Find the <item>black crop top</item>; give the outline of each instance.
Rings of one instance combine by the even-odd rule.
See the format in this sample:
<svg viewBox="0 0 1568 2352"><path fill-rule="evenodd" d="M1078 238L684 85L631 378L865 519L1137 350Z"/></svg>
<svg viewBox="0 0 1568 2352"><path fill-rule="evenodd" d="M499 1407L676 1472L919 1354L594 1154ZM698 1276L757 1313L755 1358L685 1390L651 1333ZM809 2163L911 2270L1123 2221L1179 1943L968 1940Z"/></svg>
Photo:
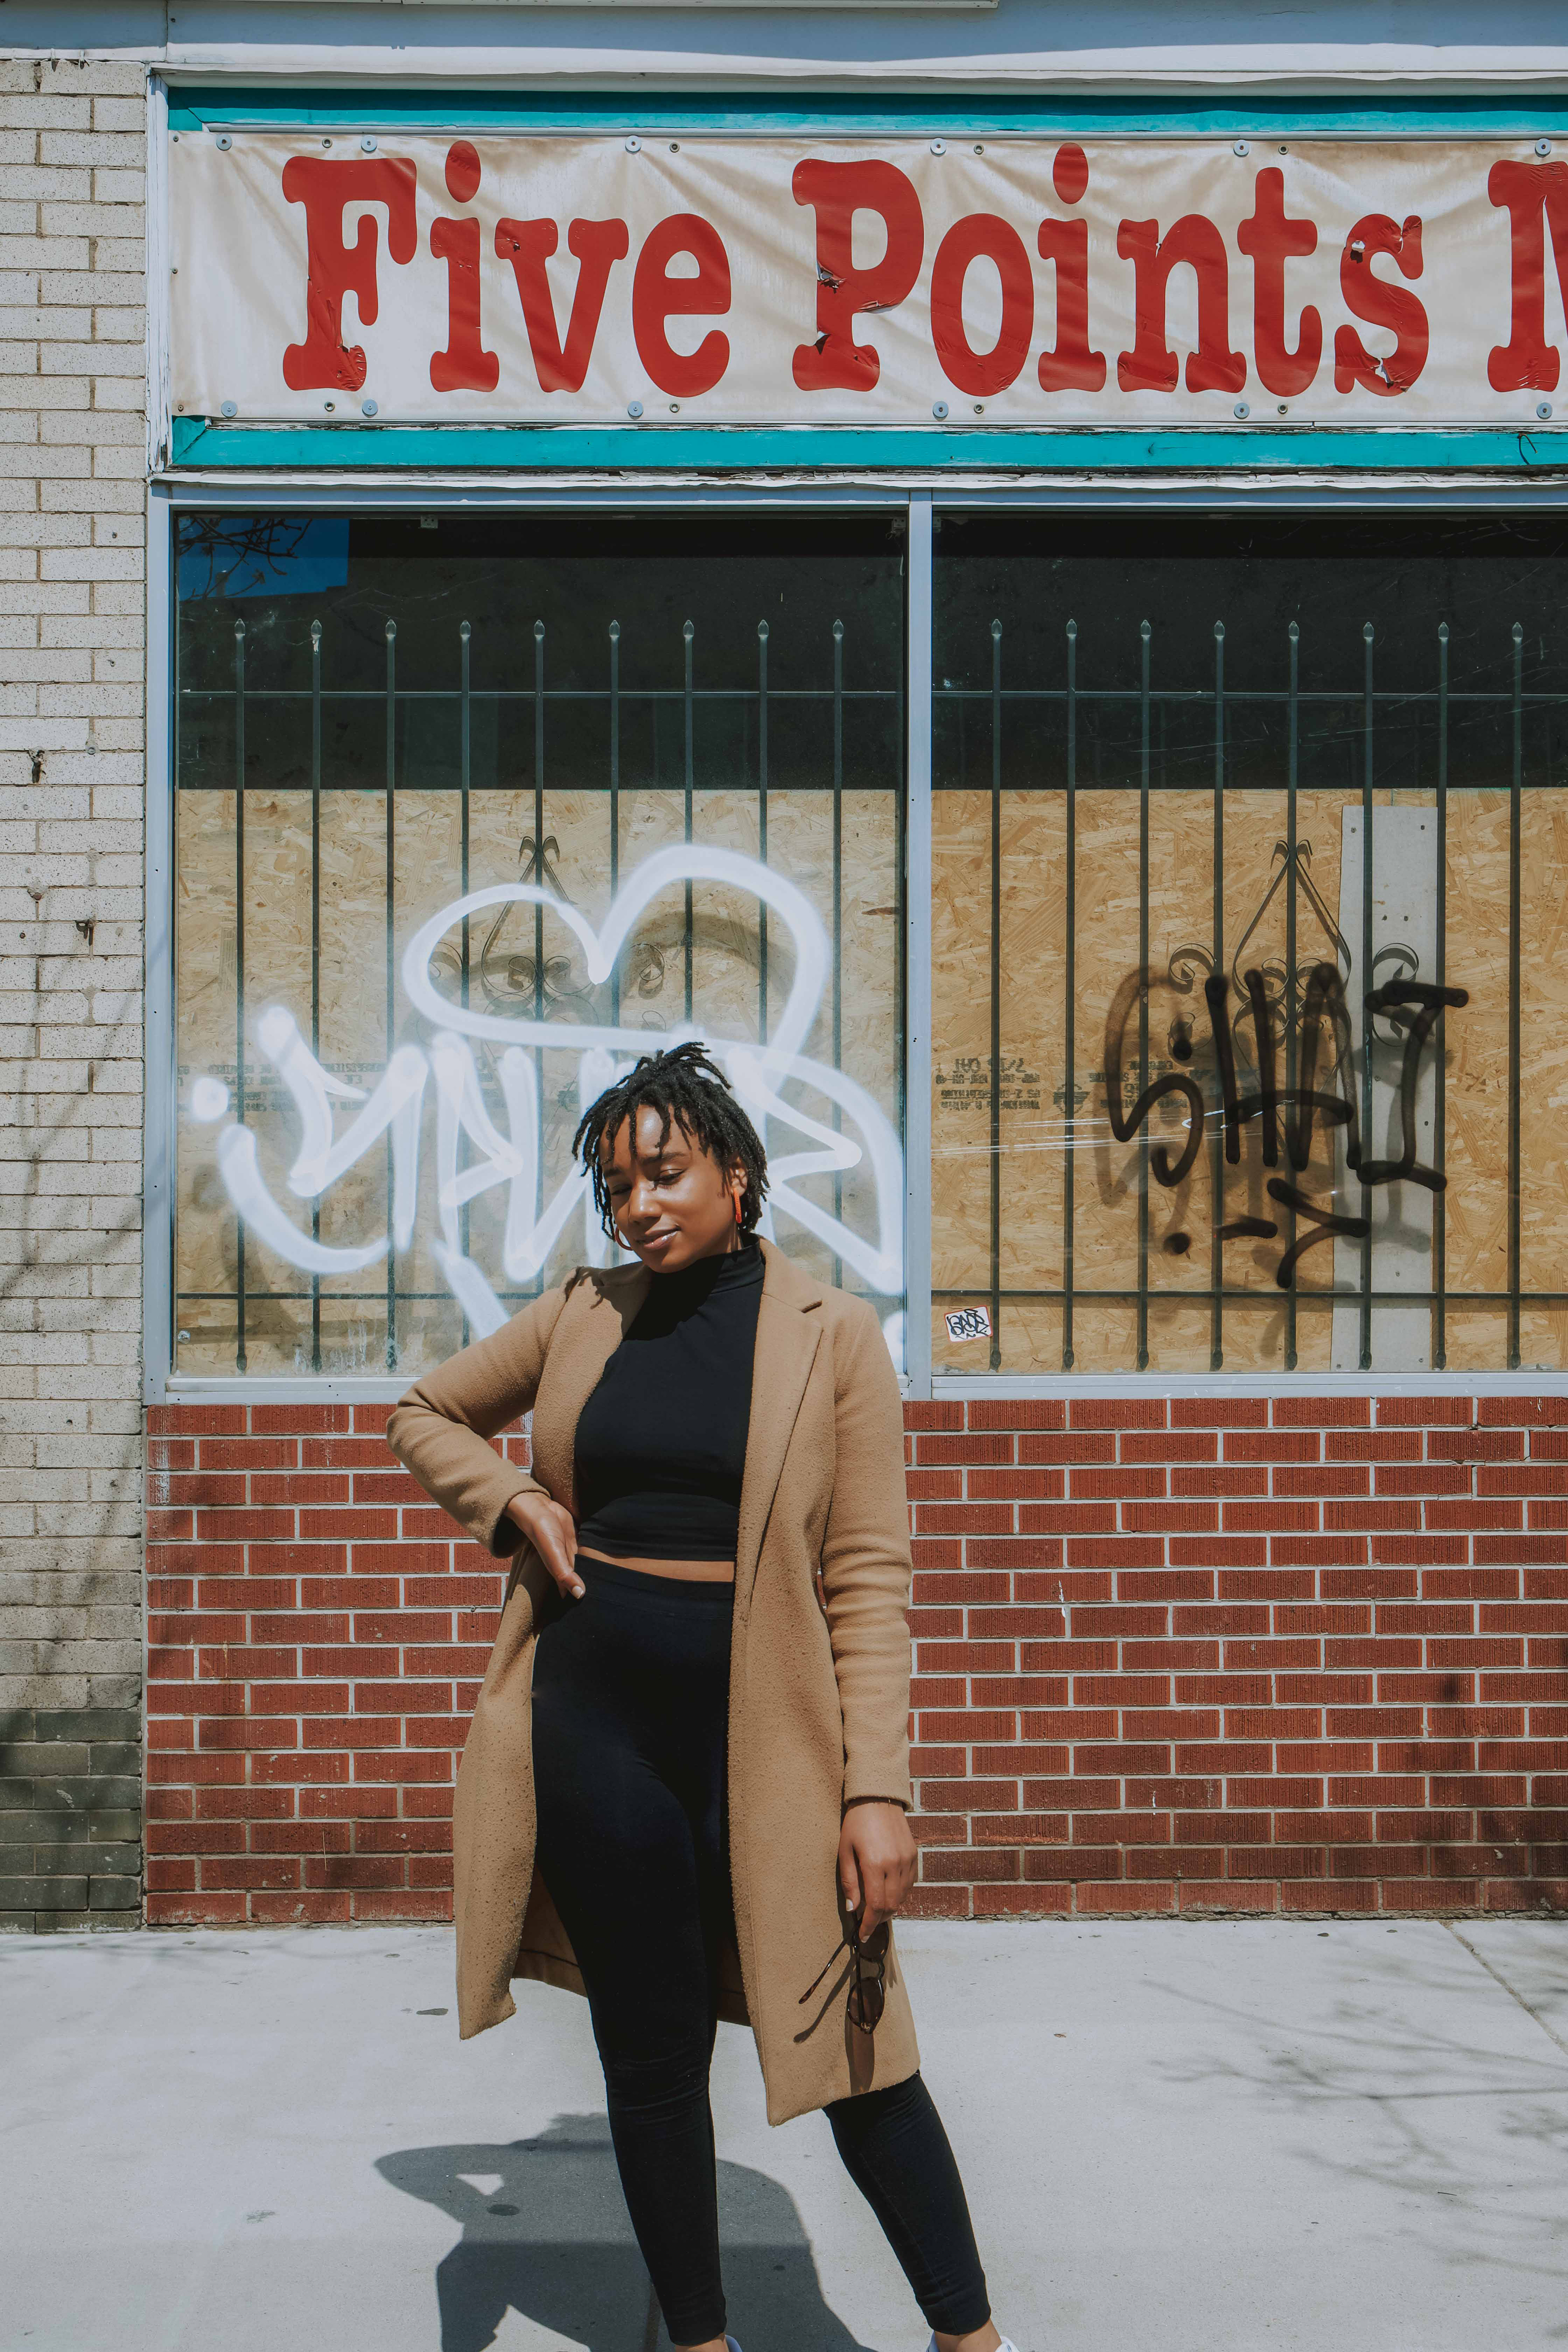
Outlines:
<svg viewBox="0 0 1568 2352"><path fill-rule="evenodd" d="M740 1496L747 1439L756 1332L764 1272L761 1251L753 1238L736 1250L653 1278L650 1292L581 1412L574 1438L579 1544L617 1557L733 1560L736 1555Z"/></svg>

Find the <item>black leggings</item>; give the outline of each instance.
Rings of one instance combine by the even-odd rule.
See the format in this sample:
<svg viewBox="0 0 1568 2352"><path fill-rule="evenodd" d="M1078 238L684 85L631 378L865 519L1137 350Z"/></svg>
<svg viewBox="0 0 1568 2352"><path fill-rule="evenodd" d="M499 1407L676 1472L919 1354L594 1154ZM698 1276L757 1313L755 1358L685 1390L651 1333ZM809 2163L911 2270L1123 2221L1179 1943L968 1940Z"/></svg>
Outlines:
<svg viewBox="0 0 1568 2352"><path fill-rule="evenodd" d="M717 2022L719 1945L733 1930L723 1803L732 1586L616 1568L579 1555L586 1592L542 1630L532 1675L539 1865L583 1969L605 2084L612 2137L628 2210L674 2346L692 2346L725 2333L709 2072ZM835 2102L826 2109L842 2160L879 2221L932 2329L956 2335L979 2329L990 2315L985 2284L961 2180L940 2117L918 2074L899 2084Z"/></svg>

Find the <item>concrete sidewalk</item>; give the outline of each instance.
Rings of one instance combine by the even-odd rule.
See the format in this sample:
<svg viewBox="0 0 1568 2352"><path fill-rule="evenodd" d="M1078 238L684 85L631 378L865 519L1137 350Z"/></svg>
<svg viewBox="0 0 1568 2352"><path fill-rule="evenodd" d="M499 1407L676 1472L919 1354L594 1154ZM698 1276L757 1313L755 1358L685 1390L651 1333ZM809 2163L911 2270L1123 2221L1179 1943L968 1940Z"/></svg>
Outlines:
<svg viewBox="0 0 1568 2352"><path fill-rule="evenodd" d="M1534 2352L1568 2340L1568 1924L1274 1921L909 1927L902 1934L928 2077L963 2164L1001 2324L1030 2352ZM647 2286L619 2200L584 2004L548 1989L520 1986L520 2017L468 2045L456 2041L449 1931L388 1928L0 1939L0 2347L57 2352L647 2352ZM878 2231L844 2179L821 2117L768 2129L750 2036L721 2027L714 2074L731 2324L748 2352L921 2352L926 2335Z"/></svg>

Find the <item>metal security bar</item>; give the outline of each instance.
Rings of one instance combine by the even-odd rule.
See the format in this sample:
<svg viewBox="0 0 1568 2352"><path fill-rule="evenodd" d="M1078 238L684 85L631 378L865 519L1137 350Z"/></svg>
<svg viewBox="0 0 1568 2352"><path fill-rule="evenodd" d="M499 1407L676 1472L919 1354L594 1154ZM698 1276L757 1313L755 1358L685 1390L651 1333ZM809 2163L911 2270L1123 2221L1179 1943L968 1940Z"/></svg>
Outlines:
<svg viewBox="0 0 1568 2352"><path fill-rule="evenodd" d="M232 811L235 985L232 1061L205 1066L228 1084L239 1125L256 1118L256 1086L247 1076L247 1025L256 1011L247 959L246 805L259 793L299 793L309 809L310 1048L321 1057L323 865L324 712L352 710L362 768L368 738L382 735L385 906L382 951L385 1055L397 1045L397 962L409 921L401 914L395 810L409 794L446 796L457 803L460 895L493 880L553 881L548 803L552 791L603 798L603 860L612 898L621 878L626 728L639 717L651 725L652 768L634 778L637 791L679 793L685 843L700 840L701 803L711 793L752 794L760 861L768 863L770 792L821 795L830 858L831 1053L834 1070L843 1070L844 826L846 712L856 707L886 712L890 740L902 738L902 679L871 687L845 683L845 654L855 619L822 619L820 683L800 686L770 679L770 621L756 620L754 679L747 685L704 683L700 629L688 618L668 648L669 683L626 686L622 674L628 641L618 619L604 632L601 681L585 686L552 679L550 625L536 618L526 648L525 684L475 678L470 618L452 616L455 688L409 685L398 679L399 617L389 614L384 624L384 672L376 685L334 679L331 623L309 625L309 685L258 684L247 661L252 631L243 616L234 619L231 682L182 677L176 650L174 765L179 796L218 795ZM176 1325L192 1306L227 1304L234 1311L233 1370L246 1374L258 1307L290 1301L306 1309L310 1370L324 1370L321 1276L293 1285L264 1281L242 1219L236 1219L233 1288L175 1287ZM377 1307L384 1315L384 1368L396 1370L402 1350L400 1316L421 1303L453 1304L448 1293L406 1280L414 1255L388 1250L384 1285L330 1287L333 1302ZM487 794L511 801L531 792L532 828L515 873L471 874L472 819ZM247 776L247 729L261 708L304 716L308 772ZM480 784L473 776L476 725L499 738L496 714L510 709L528 722L531 772ZM425 709L450 718L458 769L456 782L422 782L410 775L410 715ZM901 1029L904 835L901 761L894 760L875 780L889 800L898 896L889 992L895 999L895 1055ZM704 714L727 710L739 721L742 749L736 772L716 786L698 781L695 745ZM561 722L584 710L603 715L607 752L602 765L585 766L578 748L555 755ZM530 1010L542 1022L548 1011L545 908L533 907ZM770 927L767 905L758 901L756 1036L769 1037ZM196 710L205 732L225 731L233 747L226 774L185 756ZM695 1000L693 883L687 878L679 1000L689 1022ZM465 1007L486 956L462 920L456 999ZM770 724L789 718L797 757L785 783L770 772ZM544 1287L544 1273L527 1285L495 1287L509 1308ZM621 1019L625 957L609 980L610 1020ZM544 1088L539 1084L536 1149L545 1167ZM386 1201L393 1193L393 1137L385 1141ZM321 1239L321 1201L311 1200L310 1234ZM811 773L801 773L801 742L813 745ZM834 1214L843 1213L843 1181L834 1177ZM470 1211L463 1205L461 1232L467 1251ZM883 1313L904 1303L889 1294L879 1301Z"/></svg>
<svg viewBox="0 0 1568 2352"><path fill-rule="evenodd" d="M984 1309L991 1370L1225 1370L1257 1317L1279 1319L1277 1368L1292 1372L1311 1319L1331 1316L1354 1340L1342 1369L1382 1371L1379 1310L1422 1311L1424 1335L1413 1368L1447 1368L1456 1317L1494 1310L1502 1339L1496 1370L1521 1368L1521 1317L1568 1304L1568 1267L1552 1233L1531 1234L1533 1268L1527 1263L1521 1177L1533 1112L1526 1106L1521 860L1525 810L1533 794L1568 809L1568 693L1526 687L1524 625L1502 620L1485 631L1499 684L1455 686L1447 621L1430 633L1422 682L1380 680L1380 623L1362 624L1360 676L1305 688L1300 625L1279 629L1276 685L1226 683L1226 622L1214 620L1207 677L1161 677L1161 630L1147 619L1107 646L1069 618L1042 656L1040 630L1015 656L1003 621L974 616L932 693L940 743L933 776L940 831L943 798L962 795L969 844L989 835L989 1050L984 1142L976 1117L965 1151L986 1159L988 1249L963 1279L932 1289L939 1339L943 1311ZM1450 1024L1464 1018L1475 976L1453 965L1455 816L1506 799L1506 835L1479 892L1506 910L1506 1166L1488 1172L1503 1235L1501 1280L1454 1280L1450 1180L1456 1102ZM1036 1143L1010 1143L1005 1111L1006 1039L1019 986L1008 965L1004 847L1011 814L1033 800L1060 809L1059 861L1037 883L1061 891L1059 1003L1048 1009L1060 1059L1048 1076L1062 1115L1046 1147L1060 1166L1055 1265L1021 1280L1005 1244ZM1125 929L1125 969L1143 977L1131 996L1120 1114L1129 1114L1132 1203L1126 1280L1085 1277L1083 1160L1117 1129L1100 1034L1107 1006L1084 993L1085 818L1112 802L1137 814L1137 903ZM1177 1082L1202 1094L1194 1174L1206 1160L1212 1204L1205 1280L1155 1281L1152 1210L1162 1200L1160 1099ZM1152 944L1152 825L1179 800L1189 817L1200 791L1207 799L1207 848L1208 938L1163 959ZM1434 937L1429 956L1379 935L1380 839L1392 838L1399 809L1430 814ZM1283 958L1252 960L1226 892L1237 827L1263 800L1284 804L1274 879L1252 925L1279 924ZM1299 823L1308 795L1360 824L1359 921L1339 945L1331 890ZM1384 1278L1391 1245L1376 1236L1378 1202L1418 1189L1430 1206L1429 1276L1418 1285ZM1289 1145L1312 1094L1334 1139L1333 1198L1313 1197ZM1184 987L1213 1017L1210 1050L1156 1051L1151 1027ZM1088 1307L1131 1310L1130 1360L1085 1360L1080 1333ZM1016 1317L1044 1306L1060 1318L1053 1361L1024 1363L1009 1349ZM1206 1314L1207 1350L1156 1362L1150 1318L1190 1319ZM1266 1178L1266 1215L1230 1216L1226 1205L1249 1166ZM1239 1251L1266 1240L1279 1252L1273 1281L1237 1272ZM1342 1016L1332 1110L1322 1095L1326 1032ZM1430 1140L1415 1151L1414 1129L1430 1088ZM1085 684L1086 649L1119 680ZM1469 745L1464 782L1452 773L1459 737ZM1196 1234L1172 1239L1197 1265ZM1403 1141L1391 1160L1382 1128Z"/></svg>

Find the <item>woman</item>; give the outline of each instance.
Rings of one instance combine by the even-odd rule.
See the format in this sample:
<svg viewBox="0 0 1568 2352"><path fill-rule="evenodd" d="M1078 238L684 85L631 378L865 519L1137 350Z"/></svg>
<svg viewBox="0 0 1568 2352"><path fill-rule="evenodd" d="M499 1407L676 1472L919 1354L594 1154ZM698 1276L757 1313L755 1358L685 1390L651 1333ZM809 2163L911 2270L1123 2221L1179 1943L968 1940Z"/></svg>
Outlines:
<svg viewBox="0 0 1568 2352"><path fill-rule="evenodd" d="M754 1234L767 1182L762 1142L708 1054L690 1042L644 1058L587 1110L575 1137L605 1228L639 1263L578 1273L410 1391L391 1419L388 1440L422 1486L494 1554L520 1554L458 1775L456 1827L458 2027L466 2037L513 2013L510 1979L520 1974L585 1992L605 2075L613 2142L632 2221L674 2345L686 2352L727 2352L708 2076L718 2016L753 2025L773 2123L824 2106L844 2162L881 2222L931 2327L934 2352L1012 2352L993 2324L963 2191L940 2119L921 2079L911 2017L888 1928L915 1877L908 1758L910 1559L900 1392L868 1304L813 1283ZM531 1405L533 1475L500 1458L488 1441Z"/></svg>

